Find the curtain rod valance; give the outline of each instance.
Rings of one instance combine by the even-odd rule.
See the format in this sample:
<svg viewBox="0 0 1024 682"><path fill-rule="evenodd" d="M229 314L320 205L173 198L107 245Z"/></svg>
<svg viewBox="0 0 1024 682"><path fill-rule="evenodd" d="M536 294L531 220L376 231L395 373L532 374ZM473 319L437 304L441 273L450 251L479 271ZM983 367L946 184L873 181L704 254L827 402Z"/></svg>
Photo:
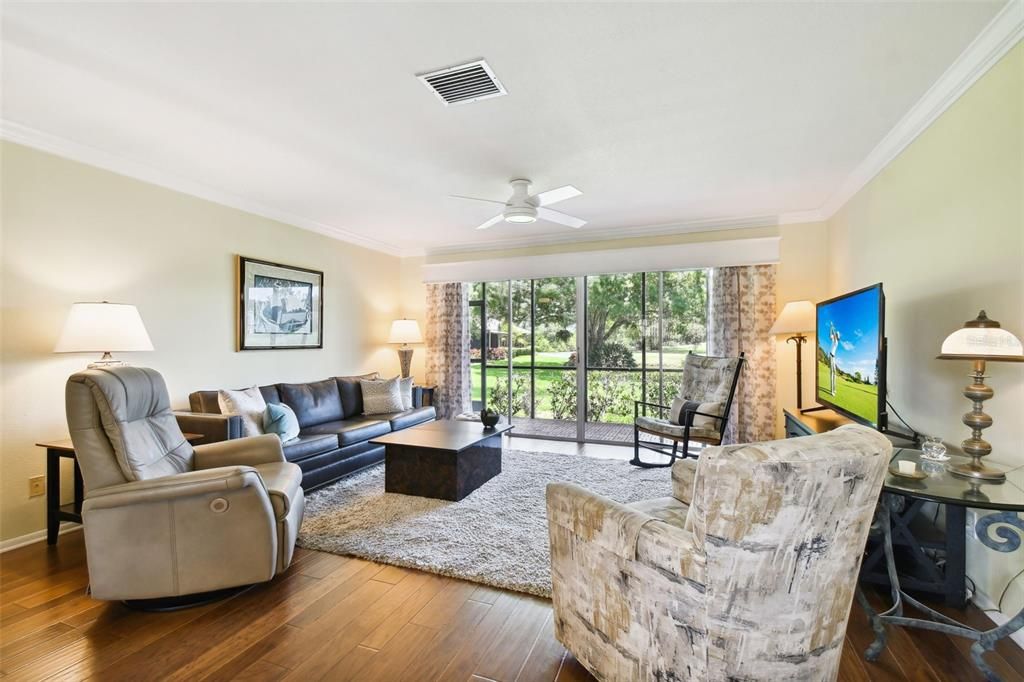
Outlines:
<svg viewBox="0 0 1024 682"><path fill-rule="evenodd" d="M440 282L493 281L511 279L530 279L630 272L670 270L777 263L780 257L780 237L768 237L577 252L428 264L423 265L423 282Z"/></svg>

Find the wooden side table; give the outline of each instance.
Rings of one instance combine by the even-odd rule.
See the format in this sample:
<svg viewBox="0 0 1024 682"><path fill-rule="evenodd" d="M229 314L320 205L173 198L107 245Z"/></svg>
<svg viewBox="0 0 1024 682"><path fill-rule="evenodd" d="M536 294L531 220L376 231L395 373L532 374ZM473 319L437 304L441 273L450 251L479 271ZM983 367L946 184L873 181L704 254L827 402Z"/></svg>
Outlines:
<svg viewBox="0 0 1024 682"><path fill-rule="evenodd" d="M35 443L46 450L46 477L47 545L56 545L61 520L82 524L81 510L84 497L84 484L72 441L68 439L52 440ZM71 459L74 467L74 498L72 503L61 505L60 462L61 458ZM195 443L205 437L201 434L185 433L184 436L189 443Z"/></svg>

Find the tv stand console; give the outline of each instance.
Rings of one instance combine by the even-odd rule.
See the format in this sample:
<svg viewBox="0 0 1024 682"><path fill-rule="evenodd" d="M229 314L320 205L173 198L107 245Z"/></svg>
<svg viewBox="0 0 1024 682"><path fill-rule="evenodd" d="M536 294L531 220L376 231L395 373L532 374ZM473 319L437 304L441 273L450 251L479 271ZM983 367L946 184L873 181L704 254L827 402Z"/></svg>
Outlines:
<svg viewBox="0 0 1024 682"><path fill-rule="evenodd" d="M845 424L855 423L848 418L829 408L818 407L801 410L784 409L785 425L785 434L787 438L805 436L827 432Z"/></svg>

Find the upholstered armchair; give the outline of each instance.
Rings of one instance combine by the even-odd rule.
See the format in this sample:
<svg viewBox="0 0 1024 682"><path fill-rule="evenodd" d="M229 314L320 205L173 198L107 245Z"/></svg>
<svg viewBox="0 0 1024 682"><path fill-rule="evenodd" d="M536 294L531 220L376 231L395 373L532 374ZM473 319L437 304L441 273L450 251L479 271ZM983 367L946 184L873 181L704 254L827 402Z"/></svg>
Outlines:
<svg viewBox="0 0 1024 682"><path fill-rule="evenodd" d="M192 447L184 437L170 408L169 397L162 375L149 368L113 367L80 372L70 377L66 386L67 422L85 483L85 499L82 510L91 592L95 599L137 601L193 596L269 580L289 566L304 509L300 467L285 461L278 437L274 434Z"/></svg>
<svg viewBox="0 0 1024 682"><path fill-rule="evenodd" d="M706 445L720 445L727 425L737 385L744 361L744 354L740 353L739 357L716 357L695 355L691 352L686 355L679 393L670 406L641 401L634 402L634 456L630 464L646 468L669 467L675 462L677 455L685 458L693 454L690 449L691 442ZM669 457L666 463L654 463L641 460L640 449L647 449ZM641 434L655 435L659 440L644 440ZM671 442L671 448L665 445L665 441ZM679 455L679 444L683 452Z"/></svg>
<svg viewBox="0 0 1024 682"><path fill-rule="evenodd" d="M599 680L834 680L837 676L846 626L864 548L892 448L885 436L864 426L848 425L826 434L763 443L706 448L698 460L679 460L672 469L672 496L629 505L619 504L571 484L553 483L547 489L556 638Z"/></svg>

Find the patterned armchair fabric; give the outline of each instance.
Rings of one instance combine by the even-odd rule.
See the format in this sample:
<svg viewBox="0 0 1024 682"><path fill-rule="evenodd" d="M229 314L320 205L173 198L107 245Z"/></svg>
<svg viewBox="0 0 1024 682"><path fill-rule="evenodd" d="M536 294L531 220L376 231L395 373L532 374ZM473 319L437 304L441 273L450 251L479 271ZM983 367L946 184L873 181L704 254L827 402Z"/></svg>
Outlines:
<svg viewBox="0 0 1024 682"><path fill-rule="evenodd" d="M835 680L837 675L847 621L866 539L892 448L887 438L870 429L850 424L825 434L771 442L708 448L698 460L680 460L672 469L673 496L624 506L569 484L550 484L547 491L556 636L599 680Z"/></svg>

